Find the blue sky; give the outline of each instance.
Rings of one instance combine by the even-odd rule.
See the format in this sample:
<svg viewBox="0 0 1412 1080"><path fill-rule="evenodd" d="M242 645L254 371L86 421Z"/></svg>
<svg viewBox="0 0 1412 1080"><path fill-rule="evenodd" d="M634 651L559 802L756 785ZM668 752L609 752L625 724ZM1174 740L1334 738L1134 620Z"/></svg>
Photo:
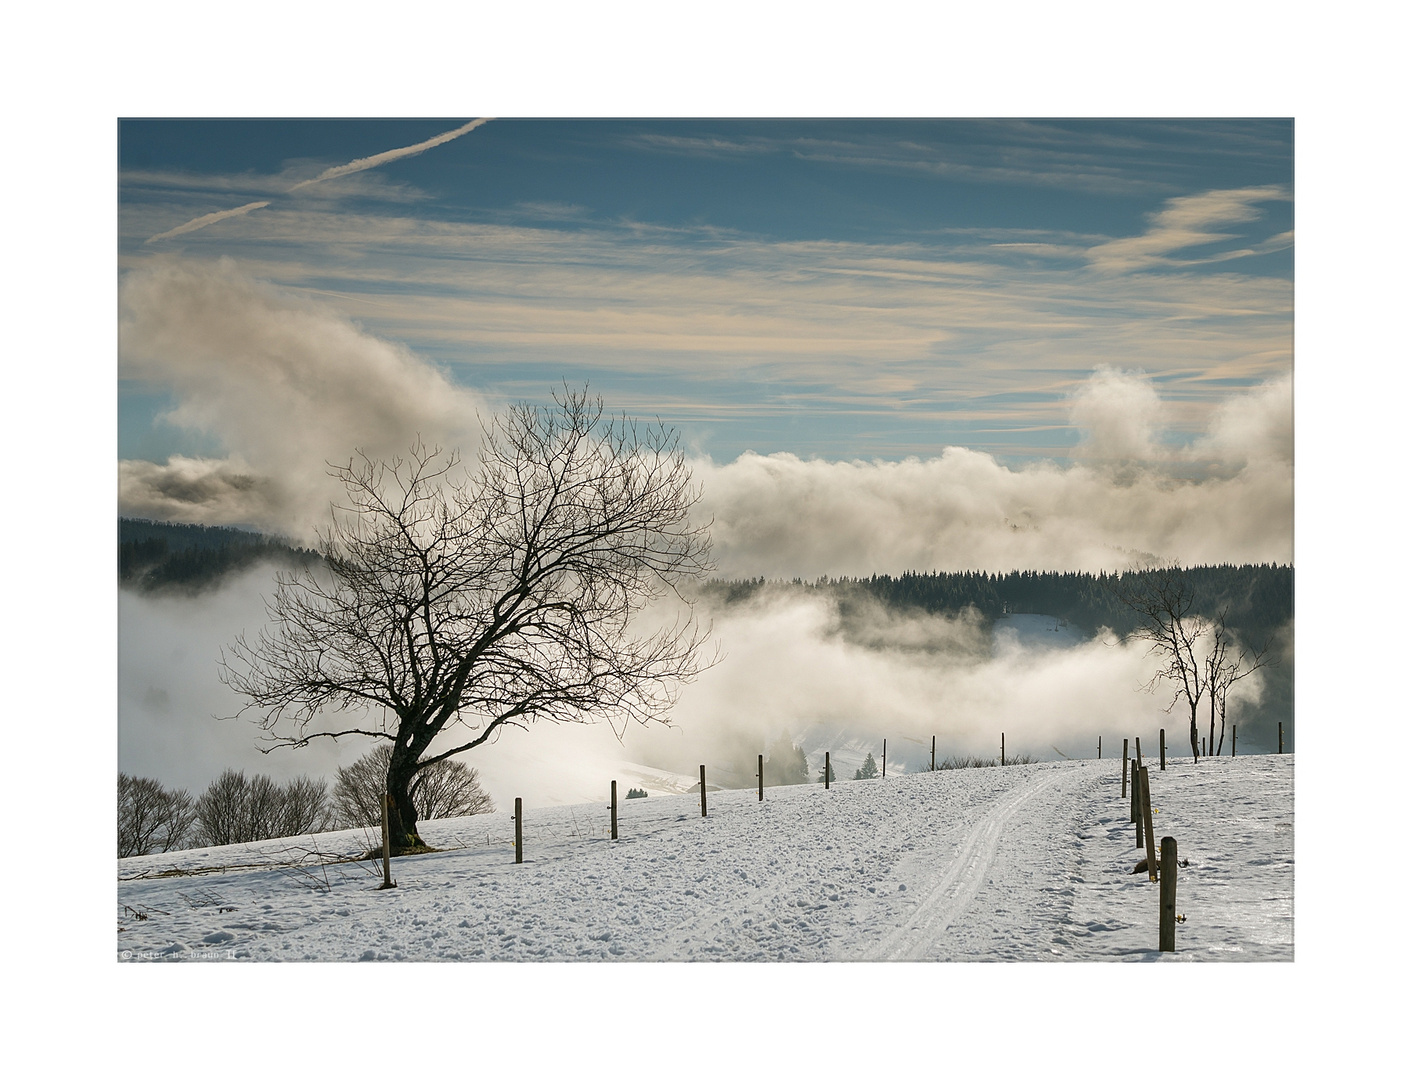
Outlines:
<svg viewBox="0 0 1412 1080"><path fill-rule="evenodd" d="M1101 369L1142 373L1164 403L1159 441L1177 446L1199 439L1229 395L1290 374L1293 330L1293 124L1287 120L1215 121L550 121L497 119L422 152L297 188L330 168L425 141L466 124L470 117L412 121L122 121L119 133L119 261L124 276L162 266L224 266L409 352L490 407L511 399L545 400L559 382L589 382L613 407L673 423L691 447L723 464L747 451L833 460L928 458L953 445L990 453L1009 463L1070 456L1085 435L1073 421L1073 400ZM231 428L169 364L120 365L119 457L162 464L172 453L216 457L233 449ZM255 203L263 206L158 240L191 221Z"/></svg>

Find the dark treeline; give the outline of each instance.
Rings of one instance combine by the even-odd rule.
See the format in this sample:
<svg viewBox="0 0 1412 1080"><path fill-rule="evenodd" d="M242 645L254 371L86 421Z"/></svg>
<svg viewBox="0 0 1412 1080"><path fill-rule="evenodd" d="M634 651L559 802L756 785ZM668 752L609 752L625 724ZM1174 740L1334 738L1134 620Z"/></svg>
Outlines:
<svg viewBox="0 0 1412 1080"><path fill-rule="evenodd" d="M821 578L815 581L715 580L705 588L709 596L726 605L743 603L760 594L796 591L829 597L837 602L845 633L852 622L866 623L868 606L878 603L893 611L912 611L954 616L972 608L990 625L1007 614L1037 614L1065 620L1087 637L1104 628L1124 637L1137 628L1137 616L1115 595L1114 582L1146 573L1132 570L1118 575L1065 572L1014 571L1003 575L979 572L882 574L864 578ZM1290 732L1294 700L1294 570L1290 565L1248 564L1201 566L1181 570L1192 588L1194 613L1213 618L1224 613L1226 626L1243 646L1256 650L1268 647L1273 663L1262 671L1263 691L1259 705L1243 711L1240 721L1244 736L1269 749L1275 746L1277 723L1283 721Z"/></svg>
<svg viewBox="0 0 1412 1080"><path fill-rule="evenodd" d="M272 561L289 566L304 565L318 558L315 552L292 545L284 539L235 528L177 524L119 518L118 571L120 585L143 590L176 590L194 592L213 586L231 574L263 561Z"/></svg>
<svg viewBox="0 0 1412 1080"><path fill-rule="evenodd" d="M766 588L825 592L837 600L845 617L859 601L875 600L890 608L954 615L972 607L990 621L1008 612L1039 614L1065 619L1089 636L1104 626L1123 636L1137 627L1136 615L1118 600L1111 587L1114 580L1144 575L1145 571L1130 571L1117 575L1064 572L1014 571L1003 575L974 572L903 573L899 576L875 575L865 578L821 578L814 582L767 582L764 578L712 581L707 592L729 604L744 601ZM1293 618L1293 567L1267 564L1197 566L1181 571L1193 588L1196 611L1212 617L1225 610L1228 626L1244 640L1258 645L1281 630Z"/></svg>

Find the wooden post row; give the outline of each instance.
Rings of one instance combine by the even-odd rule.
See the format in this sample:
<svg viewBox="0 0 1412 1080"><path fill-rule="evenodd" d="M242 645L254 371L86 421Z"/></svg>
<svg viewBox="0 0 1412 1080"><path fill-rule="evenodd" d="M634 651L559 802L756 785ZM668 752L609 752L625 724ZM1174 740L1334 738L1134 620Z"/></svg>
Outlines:
<svg viewBox="0 0 1412 1080"><path fill-rule="evenodd" d="M1161 839L1161 859L1159 905L1159 950L1165 952L1175 952L1177 866L1177 843L1173 837L1167 836Z"/></svg>
<svg viewBox="0 0 1412 1080"><path fill-rule="evenodd" d="M611 781L610 814L610 837L613 841L618 839L617 814L617 780Z"/></svg>
<svg viewBox="0 0 1412 1080"><path fill-rule="evenodd" d="M703 763L700 767L700 789L701 815L703 818L707 817L706 773L706 768Z"/></svg>
<svg viewBox="0 0 1412 1080"><path fill-rule="evenodd" d="M522 804L522 799L518 796L515 800L515 861L518 865L523 862Z"/></svg>
<svg viewBox="0 0 1412 1080"><path fill-rule="evenodd" d="M1165 727L1159 730L1159 757L1160 771L1165 771Z"/></svg>
<svg viewBox="0 0 1412 1080"><path fill-rule="evenodd" d="M1140 776L1142 788L1143 824L1149 879L1151 881L1158 881L1157 853L1155 845L1148 770L1144 767L1140 772Z"/></svg>

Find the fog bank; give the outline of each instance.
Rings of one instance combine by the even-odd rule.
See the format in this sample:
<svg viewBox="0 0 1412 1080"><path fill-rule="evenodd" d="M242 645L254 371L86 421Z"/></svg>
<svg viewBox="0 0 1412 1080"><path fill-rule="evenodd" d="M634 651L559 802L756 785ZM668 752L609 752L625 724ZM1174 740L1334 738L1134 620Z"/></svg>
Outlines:
<svg viewBox="0 0 1412 1080"><path fill-rule="evenodd" d="M520 796L530 806L606 800L610 780L656 792L686 790L703 762L713 785L784 737L808 750L811 776L819 770L824 748L833 750L840 779L888 739L889 774L924 767L935 734L939 755L997 756L1002 730L1011 755L1092 757L1101 734L1107 755L1120 753L1121 738L1136 734L1155 743L1158 727L1167 728L1169 749L1182 753L1184 718L1162 710L1170 697L1142 692L1154 668L1141 644L1120 645L1105 635L1087 641L1039 615L998 620L994 633L977 617L905 616L875 606L843 618L828 596L765 589L749 602L705 612L723 652L720 661L685 688L667 726L631 727L619 737L608 725L531 724L528 730L511 730L459 759L476 769L499 807ZM257 567L214 593L191 599L119 594L119 766L200 792L226 766L284 777L304 773L329 775L370 748L369 740L317 740L307 748L261 754L254 748L259 731L249 720L218 720L235 712L240 703L216 678L219 648L243 629L252 632L264 621L260 593L273 585L268 569ZM1260 675L1236 684L1231 701L1232 720L1260 692ZM646 623L673 615L661 609L643 616Z"/></svg>

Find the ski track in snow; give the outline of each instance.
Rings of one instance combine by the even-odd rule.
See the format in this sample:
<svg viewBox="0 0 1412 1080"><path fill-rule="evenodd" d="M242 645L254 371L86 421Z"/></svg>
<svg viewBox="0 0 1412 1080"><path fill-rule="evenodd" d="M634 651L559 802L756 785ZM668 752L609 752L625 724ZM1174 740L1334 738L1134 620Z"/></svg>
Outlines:
<svg viewBox="0 0 1412 1080"><path fill-rule="evenodd" d="M932 957L943 944L943 936L953 924L964 919L969 907L987 881L987 875L994 865L1002 837L1013 817L1042 791L1052 788L1062 778L1058 776L1027 784L1014 794L1006 793L971 830L916 911L903 926L892 932L875 948L865 954L865 959L888 960L916 960Z"/></svg>
<svg viewBox="0 0 1412 1080"><path fill-rule="evenodd" d="M1120 761L1079 761L891 776L884 780L769 788L762 804L753 790L712 792L705 820L695 794L621 801L619 842L607 840L605 805L526 809L524 865L514 865L509 812L423 823L422 834L439 853L393 860L394 890L376 891L381 864L287 865L304 850L351 853L369 846L370 836L350 832L120 860L118 890L118 957L127 960L1096 960L1293 959L1293 756L1288 754L1151 766L1157 835L1171 832L1190 865L1179 877L1178 953L1157 953L1157 888L1131 868L1140 856L1120 791ZM175 867L209 872L165 878L146 876Z"/></svg>

